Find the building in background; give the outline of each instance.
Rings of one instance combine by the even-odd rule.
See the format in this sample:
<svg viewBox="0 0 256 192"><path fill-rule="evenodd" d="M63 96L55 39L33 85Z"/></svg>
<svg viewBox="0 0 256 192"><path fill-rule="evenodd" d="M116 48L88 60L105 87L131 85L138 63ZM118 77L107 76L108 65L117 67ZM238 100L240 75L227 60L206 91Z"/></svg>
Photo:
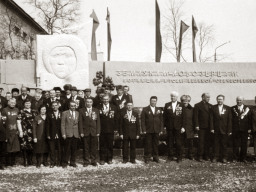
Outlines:
<svg viewBox="0 0 256 192"><path fill-rule="evenodd" d="M0 0L0 21L1 25L0 30L0 59L25 59L23 60L35 59L36 37L37 34L47 34L47 32L29 15L18 5L12 0Z"/></svg>

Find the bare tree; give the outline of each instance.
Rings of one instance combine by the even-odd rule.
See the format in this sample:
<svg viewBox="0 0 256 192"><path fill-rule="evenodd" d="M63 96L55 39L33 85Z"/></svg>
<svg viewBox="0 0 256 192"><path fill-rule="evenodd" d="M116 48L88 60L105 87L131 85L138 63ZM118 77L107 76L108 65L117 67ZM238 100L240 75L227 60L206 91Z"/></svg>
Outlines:
<svg viewBox="0 0 256 192"><path fill-rule="evenodd" d="M27 2L36 8L39 12L38 11L38 16L41 18L43 26L47 29L49 34L59 33L58 32L62 30L60 29L66 28L73 24L74 23L79 20L79 14L78 9L79 11L80 1L78 0L46 0L48 1L42 0L27 0Z"/></svg>
<svg viewBox="0 0 256 192"><path fill-rule="evenodd" d="M178 52L179 37L180 31L180 23L184 15L182 11L182 8L184 4L184 0L169 0L168 4L167 5L167 10L165 10L165 14L163 16L163 40L164 50L171 54L175 59L177 62ZM183 36L183 45L185 42L186 36L186 32ZM181 57L185 60L182 56L181 54Z"/></svg>
<svg viewBox="0 0 256 192"><path fill-rule="evenodd" d="M25 34L28 36L21 36L23 35L21 30L23 26L23 24L21 20L13 13L6 7L6 8L0 10L0 21L2 25L1 24L0 35L0 58L3 59L21 59L19 58L28 59L33 59L28 55L29 51L34 53L34 49L30 50L29 50L29 46L27 45L28 41L27 42L28 38L34 34Z"/></svg>
<svg viewBox="0 0 256 192"><path fill-rule="evenodd" d="M213 56L211 52L209 55L209 48L212 48L212 46L215 40L214 33L214 26L212 25L208 25L204 23L199 23L198 28L198 40L199 52L198 59L199 57L199 62L206 62L213 61Z"/></svg>

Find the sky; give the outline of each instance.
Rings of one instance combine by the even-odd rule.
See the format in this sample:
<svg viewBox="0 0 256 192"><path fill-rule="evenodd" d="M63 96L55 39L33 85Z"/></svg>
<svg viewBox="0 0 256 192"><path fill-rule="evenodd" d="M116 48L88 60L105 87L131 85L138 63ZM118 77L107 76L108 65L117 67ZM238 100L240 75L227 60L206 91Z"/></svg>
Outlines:
<svg viewBox="0 0 256 192"><path fill-rule="evenodd" d="M98 50L104 52L104 60L107 60L107 33L106 12L108 6L111 16L111 24L112 42L111 61L126 61L149 62L153 62L155 55L155 0L81 0L81 15L80 20L77 25L83 26L78 33L79 37L84 41L90 51L90 47L92 24L92 20L89 16L94 8L100 22L96 35L96 40L99 45ZM208 25L214 25L215 31L215 40L212 46L207 49L208 55L213 55L215 48L223 43L230 41L231 42L221 47L217 50L217 54L223 54L228 57L222 62L256 62L256 24L255 20L256 16L256 0L185 0L182 9L184 15L182 19L185 23L191 26L191 17L193 15L197 24L202 22ZM36 11L29 5L25 3L25 0L14 0L37 21L40 21L36 15ZM161 14L168 14L167 8L168 0L158 0ZM191 62L192 60L191 44L188 43L188 49L184 50L183 55L187 62ZM169 53L163 52L161 62L175 62L175 60ZM188 29L186 33L191 33L191 28Z"/></svg>

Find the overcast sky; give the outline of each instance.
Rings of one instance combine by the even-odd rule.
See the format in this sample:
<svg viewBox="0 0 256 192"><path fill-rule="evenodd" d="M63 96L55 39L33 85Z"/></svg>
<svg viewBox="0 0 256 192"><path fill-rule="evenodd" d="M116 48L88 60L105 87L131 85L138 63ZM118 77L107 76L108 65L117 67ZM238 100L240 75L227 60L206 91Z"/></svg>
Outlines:
<svg viewBox="0 0 256 192"><path fill-rule="evenodd" d="M106 8L109 7L111 18L112 44L112 49L111 60L118 61L138 61L143 62L150 61L154 61L155 53L155 0L81 0L81 15L80 24L85 23L84 28L79 32L79 36L84 40L90 51L91 26L92 27L91 19L89 16L93 9L94 9L100 21L100 25L97 31L96 37L98 44L100 41L100 51L104 51L105 60L107 56L106 50L107 48L106 19ZM217 54L229 55L225 62L256 62L256 0L185 0L183 9L184 15L183 19L187 24L191 26L191 17L193 14L197 24L203 22L209 25L213 24L215 27L215 42L212 48L208 49L209 54L213 55L215 47L230 40L232 42L218 49ZM27 4L22 3L26 0L15 0L17 3L37 20L35 11ZM161 14L165 14L166 6L168 0L158 0L160 8ZM161 62L175 62L175 60L170 54L163 54ZM183 52L184 56L188 62L192 62L192 57L191 48ZM191 34L191 28L186 32Z"/></svg>

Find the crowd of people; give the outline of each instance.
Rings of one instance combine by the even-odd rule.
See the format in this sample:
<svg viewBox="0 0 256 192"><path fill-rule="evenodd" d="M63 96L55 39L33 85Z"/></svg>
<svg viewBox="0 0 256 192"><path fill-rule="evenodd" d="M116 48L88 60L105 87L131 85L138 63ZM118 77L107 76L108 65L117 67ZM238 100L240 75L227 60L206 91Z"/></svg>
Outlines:
<svg viewBox="0 0 256 192"><path fill-rule="evenodd" d="M197 159L198 161L227 162L227 145L228 137L232 137L233 145L233 161L246 162L248 133L253 133L256 141L256 107L250 107L243 104L244 99L240 95L236 99L236 106L230 107L224 104L225 95L217 95L217 105L210 105L210 93L202 93L202 100L193 107L189 104L192 98L188 95L182 95L179 102L179 93L174 91L170 95L170 102L166 103L164 107L157 107L157 96L150 96L148 106L143 108L140 114L133 109L133 99L128 86L116 86L116 95L111 94L111 90L107 87L97 87L96 97L91 97L91 89L79 90L74 86L66 84L63 91L59 86L47 91L37 88L33 97L29 93L29 88L23 86L19 95L19 89L14 88L11 92L7 92L5 97L1 95L3 89L0 90L0 170L7 166L15 166L17 153L22 151L24 167L34 165L32 157L36 156L36 167L45 166L61 166L65 168L69 165L77 168L76 155L79 139L83 144L83 166L112 164L113 152L114 134L118 135L123 144L123 163L136 163L136 141L144 134L144 160L147 165L152 160L159 164L158 146L160 137L165 131L167 134L168 162L175 160L180 163L184 155L184 147L185 139L188 146L188 152L187 157L192 160ZM196 156L193 152L193 140L196 132L199 139ZM99 163L96 157L99 147ZM254 142L254 149L256 155L256 142ZM50 164L47 163L50 158Z"/></svg>

